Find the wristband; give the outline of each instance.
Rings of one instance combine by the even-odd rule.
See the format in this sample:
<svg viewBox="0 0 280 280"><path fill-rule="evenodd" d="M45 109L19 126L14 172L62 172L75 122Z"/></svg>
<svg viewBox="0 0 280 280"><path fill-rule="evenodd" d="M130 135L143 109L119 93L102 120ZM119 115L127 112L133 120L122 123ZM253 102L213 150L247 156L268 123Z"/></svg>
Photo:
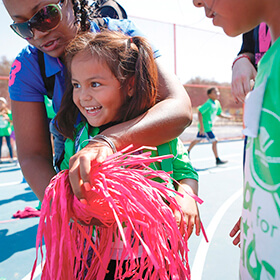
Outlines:
<svg viewBox="0 0 280 280"><path fill-rule="evenodd" d="M115 152L116 154L117 150L114 144L111 139L110 140L107 136L100 134L95 135L92 139L93 140L103 140L113 151L114 154Z"/></svg>
<svg viewBox="0 0 280 280"><path fill-rule="evenodd" d="M237 56L234 60L232 64L232 68L233 68L235 64L239 59L243 58L247 58L250 62L251 63L252 63L250 57L248 55L244 54L241 54Z"/></svg>

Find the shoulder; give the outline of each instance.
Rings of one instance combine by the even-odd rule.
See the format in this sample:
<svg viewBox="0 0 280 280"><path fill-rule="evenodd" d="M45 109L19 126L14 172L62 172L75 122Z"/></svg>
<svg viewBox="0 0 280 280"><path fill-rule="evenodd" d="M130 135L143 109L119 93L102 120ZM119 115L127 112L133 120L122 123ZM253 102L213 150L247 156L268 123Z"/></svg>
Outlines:
<svg viewBox="0 0 280 280"><path fill-rule="evenodd" d="M121 31L130 36L144 36L144 35L134 23L129 19L114 19L107 17L103 19L107 25L109 30L116 31Z"/></svg>
<svg viewBox="0 0 280 280"><path fill-rule="evenodd" d="M17 56L15 60L22 64L28 63L28 66L35 67L36 64L38 64L38 50L34 47L30 45L28 45L28 46L22 49L22 50Z"/></svg>
<svg viewBox="0 0 280 280"><path fill-rule="evenodd" d="M221 104L219 100L215 100L215 104L219 107L221 107Z"/></svg>
<svg viewBox="0 0 280 280"><path fill-rule="evenodd" d="M207 100L207 101L198 107L198 110L203 109L204 110L209 107L211 107L210 99Z"/></svg>
<svg viewBox="0 0 280 280"><path fill-rule="evenodd" d="M157 58L161 56L160 52L158 49L147 36L146 37L139 28L129 19L114 19L107 17L103 18L102 19L106 25L107 29L113 31L120 31L124 33L129 36L139 36L147 38L151 45L154 52L154 58ZM93 20L91 23L91 31L94 32L100 32L100 28L98 25L98 23Z"/></svg>
<svg viewBox="0 0 280 280"><path fill-rule="evenodd" d="M19 101L42 101L43 99L42 95L39 94L33 95L34 92L38 93L38 91L44 92L44 87L39 68L38 61L38 52L36 48L32 46L27 46L21 51L12 64L9 79L9 90L11 99Z"/></svg>

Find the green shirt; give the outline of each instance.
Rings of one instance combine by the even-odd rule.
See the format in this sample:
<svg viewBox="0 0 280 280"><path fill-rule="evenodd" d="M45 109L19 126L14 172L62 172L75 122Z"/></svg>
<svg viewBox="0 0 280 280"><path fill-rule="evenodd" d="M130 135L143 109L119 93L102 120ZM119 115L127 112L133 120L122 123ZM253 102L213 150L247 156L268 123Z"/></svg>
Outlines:
<svg viewBox="0 0 280 280"><path fill-rule="evenodd" d="M174 179L178 181L187 178L198 180L198 174L193 168L189 160L187 152L182 142L178 138L157 147L157 151L151 151L153 157L160 155L172 154L175 156L172 158L163 160L162 163L156 162L152 163L150 167L156 170L163 170L167 172L172 171L171 175ZM64 159L61 164L61 169L69 169L69 161L70 157L74 155L77 151L85 147L89 142L85 141L99 133L99 128L93 128L89 136L88 130L88 126L81 123L77 127L75 140L67 139L65 142L65 150Z"/></svg>
<svg viewBox="0 0 280 280"><path fill-rule="evenodd" d="M53 103L51 99L49 99L45 94L44 99L45 106L46 108L47 116L49 119L53 119L55 116L56 115L54 110L53 107Z"/></svg>
<svg viewBox="0 0 280 280"><path fill-rule="evenodd" d="M260 116L258 133L256 138L249 137L246 149L246 155L244 175L244 190L241 229L241 244L240 279L280 279L280 170L280 37L270 48L263 57L259 64L254 90L264 90L264 96Z"/></svg>
<svg viewBox="0 0 280 280"><path fill-rule="evenodd" d="M0 137L5 136L10 136L12 132L12 123L11 125L12 118L12 114L10 110L9 109L8 114L9 120L4 119L4 116L0 115Z"/></svg>
<svg viewBox="0 0 280 280"><path fill-rule="evenodd" d="M215 115L219 115L222 113L222 109L219 101L217 100L213 101L213 100L209 98L204 104L198 107L199 112L202 114L204 130L205 132L209 132L212 131L212 127L214 119L217 116ZM200 123L198 123L198 127L200 130Z"/></svg>

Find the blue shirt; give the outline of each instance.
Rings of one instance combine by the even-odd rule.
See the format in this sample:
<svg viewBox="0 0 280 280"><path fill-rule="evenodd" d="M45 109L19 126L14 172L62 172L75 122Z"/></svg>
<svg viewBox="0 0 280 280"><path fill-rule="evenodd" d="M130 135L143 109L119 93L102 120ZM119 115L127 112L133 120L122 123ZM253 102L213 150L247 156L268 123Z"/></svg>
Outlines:
<svg viewBox="0 0 280 280"><path fill-rule="evenodd" d="M21 51L12 65L9 80L9 88L10 98L15 101L38 102L44 102L44 97L47 93L40 71L38 61L38 50L33 46L29 45ZM66 69L59 59L50 56L44 53L45 63L45 71L47 78L55 74L55 82L53 98L53 106L56 113L59 109L62 97L65 90L65 73ZM119 20L108 18L104 18L109 30L116 31L121 31L130 36L143 36L143 35L134 24L134 23L127 19ZM98 25L94 22L91 22L91 32L100 32ZM154 49L154 56L159 57L159 51Z"/></svg>

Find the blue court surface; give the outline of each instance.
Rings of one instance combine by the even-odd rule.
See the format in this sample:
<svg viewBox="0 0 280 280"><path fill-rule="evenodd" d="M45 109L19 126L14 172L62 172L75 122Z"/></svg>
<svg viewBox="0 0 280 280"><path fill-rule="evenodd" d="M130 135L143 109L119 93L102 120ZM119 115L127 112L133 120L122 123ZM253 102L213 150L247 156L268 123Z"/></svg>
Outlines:
<svg viewBox="0 0 280 280"><path fill-rule="evenodd" d="M242 199L242 165L243 143L242 140L218 142L218 151L221 159L229 161L226 165L216 167L210 143L196 145L191 152L191 161L198 172L200 180L199 187L199 196L205 201L200 207L200 214L209 240L207 244L202 235L198 237L193 234L189 241L189 262L191 266L193 280L238 280L239 248L233 245L229 233L231 229L240 216ZM29 186L23 179L19 164L4 162L0 167L0 280L30 279L30 274L35 258L35 239L39 218L13 219L12 215L19 210L23 210L27 205L34 208L38 205L38 201ZM38 263L35 280L40 279L40 265Z"/></svg>

